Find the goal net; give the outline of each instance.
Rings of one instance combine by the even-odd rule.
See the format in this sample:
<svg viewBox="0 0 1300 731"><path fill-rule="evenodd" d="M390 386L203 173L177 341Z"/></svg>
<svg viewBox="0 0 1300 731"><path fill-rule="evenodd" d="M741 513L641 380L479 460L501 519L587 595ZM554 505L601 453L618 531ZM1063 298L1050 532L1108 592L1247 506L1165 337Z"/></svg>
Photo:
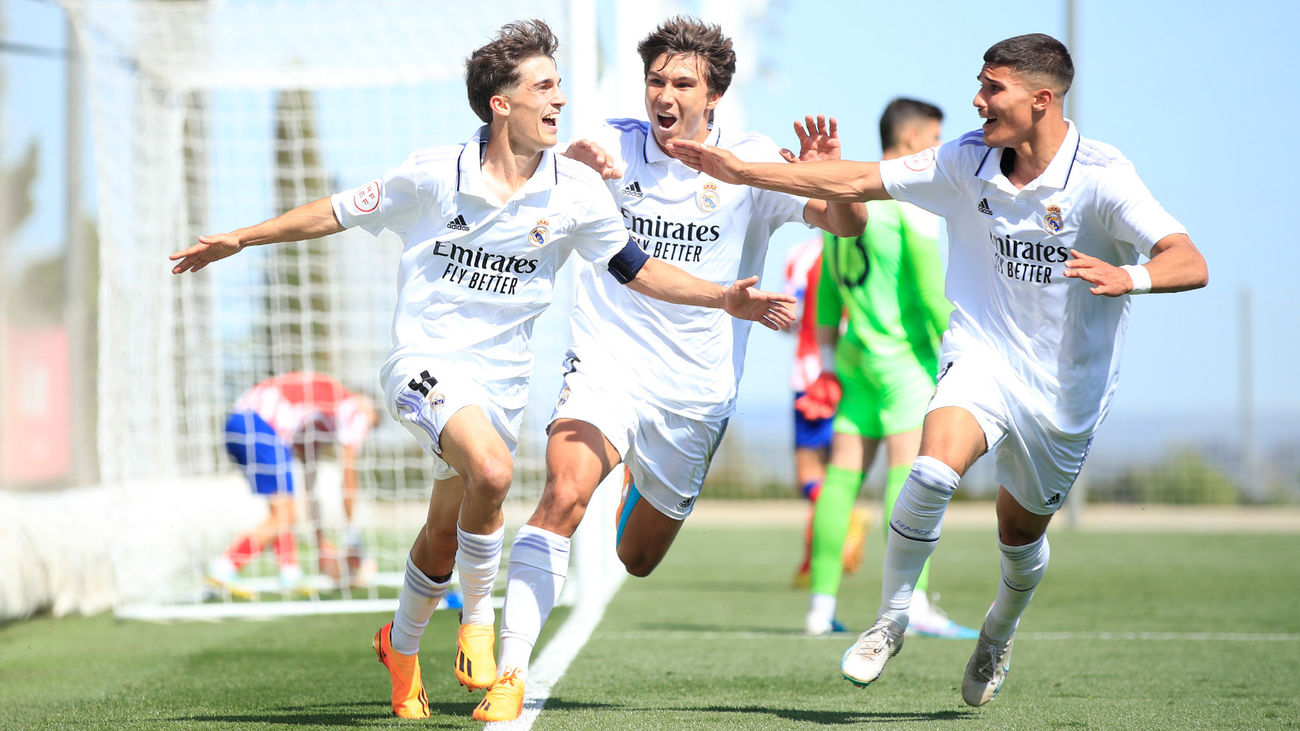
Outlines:
<svg viewBox="0 0 1300 731"><path fill-rule="evenodd" d="M228 231L381 175L421 147L463 141L481 124L467 107L463 60L507 21L543 17L563 41L557 60L571 96L593 98L596 68L594 3L554 0L436 3L417 0L208 2L63 0L82 50L91 97L97 174L100 248L98 363L97 371L99 456L104 532L111 537L119 613L127 616L170 617L374 610L393 605L407 553L425 514L432 481L430 460L404 430L385 416L371 433L359 457L360 498L355 517L376 572L334 579L318 571L317 532L340 545L343 519L338 465L324 460L310 495L299 489L296 532L304 578L290 591L280 587L274 556L264 554L245 567L238 581L252 599L205 587L204 567L268 510L225 454L225 416L245 389L271 376L304 369L331 375L353 390L379 395L377 371L388 351L400 241L353 230L315 241L251 249L196 274L172 277L167 256L205 233ZM559 384L559 364L567 334L567 296L562 286L556 303L535 328L533 400L525 416L507 515L507 537L530 513L544 481L544 425ZM592 571L608 571L608 537L583 539L575 541L575 587L597 583ZM612 509L596 507L581 531L597 532L589 523L613 523ZM587 112L572 103L564 116L561 139Z"/></svg>

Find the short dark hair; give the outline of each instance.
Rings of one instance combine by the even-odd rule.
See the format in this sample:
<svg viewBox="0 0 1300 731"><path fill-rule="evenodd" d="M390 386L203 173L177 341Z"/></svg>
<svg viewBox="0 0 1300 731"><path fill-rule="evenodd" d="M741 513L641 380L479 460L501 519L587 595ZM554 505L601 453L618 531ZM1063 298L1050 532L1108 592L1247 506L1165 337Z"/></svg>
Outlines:
<svg viewBox="0 0 1300 731"><path fill-rule="evenodd" d="M490 98L518 84L520 80L519 65L533 57L544 56L552 59L560 43L545 21L534 19L524 21L515 21L504 25L490 42L474 51L466 61L465 79L470 107L483 122L491 123Z"/></svg>
<svg viewBox="0 0 1300 731"><path fill-rule="evenodd" d="M644 72L648 75L652 63L661 56L694 55L704 62L707 87L710 93L724 94L729 86L736 69L736 59L731 39L723 34L719 26L705 23L694 18L679 15L666 20L638 44L637 50L643 62Z"/></svg>
<svg viewBox="0 0 1300 731"><path fill-rule="evenodd" d="M883 150L887 150L899 144L900 133L905 126L919 120L932 120L943 122L943 112L939 107L920 100L898 97L889 102L880 119L880 136Z"/></svg>
<svg viewBox="0 0 1300 731"><path fill-rule="evenodd" d="M1068 50L1060 41L1046 34L1036 33L1012 37L994 44L985 53L983 59L986 65L1007 67L1017 74L1033 76L1042 81L1048 82L1059 97L1063 97L1071 86L1074 74L1074 66Z"/></svg>

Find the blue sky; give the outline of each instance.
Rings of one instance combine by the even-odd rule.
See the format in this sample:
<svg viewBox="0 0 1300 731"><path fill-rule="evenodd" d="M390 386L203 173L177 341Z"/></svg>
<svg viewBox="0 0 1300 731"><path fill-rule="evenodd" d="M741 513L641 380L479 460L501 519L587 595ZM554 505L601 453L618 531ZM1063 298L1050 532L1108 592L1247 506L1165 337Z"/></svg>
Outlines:
<svg viewBox="0 0 1300 731"><path fill-rule="evenodd" d="M1300 321L1287 256L1297 239L1291 217L1300 189L1293 181L1300 158L1300 142L1288 129L1300 115L1300 50L1293 33L1300 25L1300 5L1289 2L1136 3L1129 0L1078 0L1073 106L1082 134L1115 145L1129 157L1158 199L1185 225L1210 262L1211 286L1199 292L1141 297L1134 302L1117 405L1111 419L1150 417L1217 419L1233 434L1238 402L1238 300L1249 291L1254 313L1254 402L1259 412L1300 424L1300 393L1291 370L1300 359ZM939 104L946 111L946 139L978 126L971 102L982 53L993 42L1018 33L1041 31L1065 38L1064 5L1035 2L967 3L793 2L772 2L757 33L736 49L743 59L759 59L757 77L732 90L719 118L726 125L728 109L743 108L744 124L789 146L794 143L790 122L808 112L837 115L848 158L875 159L879 153L876 124L880 110L893 95L911 95ZM5 53L3 158L11 165L29 138L41 139L41 177L37 182L38 214L8 245L11 265L58 250L63 239L62 62ZM784 357L789 341L765 332L755 332L741 405L759 412L785 400L785 370L755 365ZM6 40L61 49L64 45L62 14L49 2L10 0L4 3ZM776 289L784 250L811 232L789 225L775 236L764 286ZM679 4L686 10L708 15L708 2Z"/></svg>

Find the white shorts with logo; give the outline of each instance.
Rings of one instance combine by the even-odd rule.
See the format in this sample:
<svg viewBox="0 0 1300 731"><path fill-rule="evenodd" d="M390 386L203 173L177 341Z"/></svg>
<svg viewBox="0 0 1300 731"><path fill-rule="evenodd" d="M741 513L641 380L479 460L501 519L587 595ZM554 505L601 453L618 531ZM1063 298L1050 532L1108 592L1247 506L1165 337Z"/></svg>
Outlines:
<svg viewBox="0 0 1300 731"><path fill-rule="evenodd" d="M461 363L449 363L432 359L411 358L385 368L381 375L391 415L417 439L422 447L434 456L433 472L435 479L449 479L457 475L456 469L442 459L441 434L448 421L455 413L468 406L479 406L513 456L516 450L524 409L503 406L493 393L511 393L527 387L527 379L515 379L502 383L492 382L482 383L473 377L472 369Z"/></svg>
<svg viewBox="0 0 1300 731"><path fill-rule="evenodd" d="M1079 435L1062 432L1025 405L1032 402L1018 381L993 361L969 356L946 354L940 364L939 381L927 412L946 407L961 407L973 415L984 433L989 452L994 454L996 479L1026 510L1039 515L1050 515L1058 511L1080 473L1092 442L1092 433Z"/></svg>
<svg viewBox="0 0 1300 731"><path fill-rule="evenodd" d="M570 352L565 361L565 377L551 421L573 419L593 424L610 441L630 469L638 492L653 507L670 518L683 521L688 517L702 488L712 459L726 429L728 419L698 420L668 412L635 398L622 380L605 369L587 370Z"/></svg>

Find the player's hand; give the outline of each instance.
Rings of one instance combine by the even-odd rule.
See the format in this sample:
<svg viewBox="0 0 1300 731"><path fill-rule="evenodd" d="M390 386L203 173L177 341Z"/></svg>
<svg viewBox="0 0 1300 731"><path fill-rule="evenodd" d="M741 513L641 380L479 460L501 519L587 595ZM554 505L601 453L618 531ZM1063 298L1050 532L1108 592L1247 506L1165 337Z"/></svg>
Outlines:
<svg viewBox="0 0 1300 731"><path fill-rule="evenodd" d="M741 173L745 164L728 151L716 147L703 145L697 142L688 140L673 140L668 142L668 152L674 157L690 167L706 174L724 183L741 184Z"/></svg>
<svg viewBox="0 0 1300 731"><path fill-rule="evenodd" d="M788 149L783 149L779 152L787 162L809 162L840 159L842 147L837 130L837 123L834 117L807 115L802 123L797 120L794 124L794 129L800 143L800 152L798 156Z"/></svg>
<svg viewBox="0 0 1300 731"><path fill-rule="evenodd" d="M614 160L612 155L608 154L602 147L593 141L586 139L580 139L571 143L562 154L586 165L596 171L605 180L620 178L622 174L613 164Z"/></svg>
<svg viewBox="0 0 1300 731"><path fill-rule="evenodd" d="M823 371L818 377L795 402L795 408L807 419L825 419L834 415L842 395L842 388L836 375L830 371Z"/></svg>
<svg viewBox="0 0 1300 731"><path fill-rule="evenodd" d="M746 279L734 282L724 295L724 310L733 317L758 322L773 330L788 328L795 319L795 313L791 305L797 300L788 294L769 292L752 288L758 281L758 277L752 276Z"/></svg>
<svg viewBox="0 0 1300 731"><path fill-rule="evenodd" d="M1079 278L1092 285L1089 291L1094 295L1116 297L1129 293L1133 287L1133 282L1128 272L1105 261L1078 251L1071 248L1070 253L1072 258L1066 262L1064 275L1068 278Z"/></svg>
<svg viewBox="0 0 1300 731"><path fill-rule="evenodd" d="M199 271L210 263L230 256L240 251L243 247L237 236L231 233L199 236L198 243L170 255L169 260L181 262L171 269L173 274Z"/></svg>

